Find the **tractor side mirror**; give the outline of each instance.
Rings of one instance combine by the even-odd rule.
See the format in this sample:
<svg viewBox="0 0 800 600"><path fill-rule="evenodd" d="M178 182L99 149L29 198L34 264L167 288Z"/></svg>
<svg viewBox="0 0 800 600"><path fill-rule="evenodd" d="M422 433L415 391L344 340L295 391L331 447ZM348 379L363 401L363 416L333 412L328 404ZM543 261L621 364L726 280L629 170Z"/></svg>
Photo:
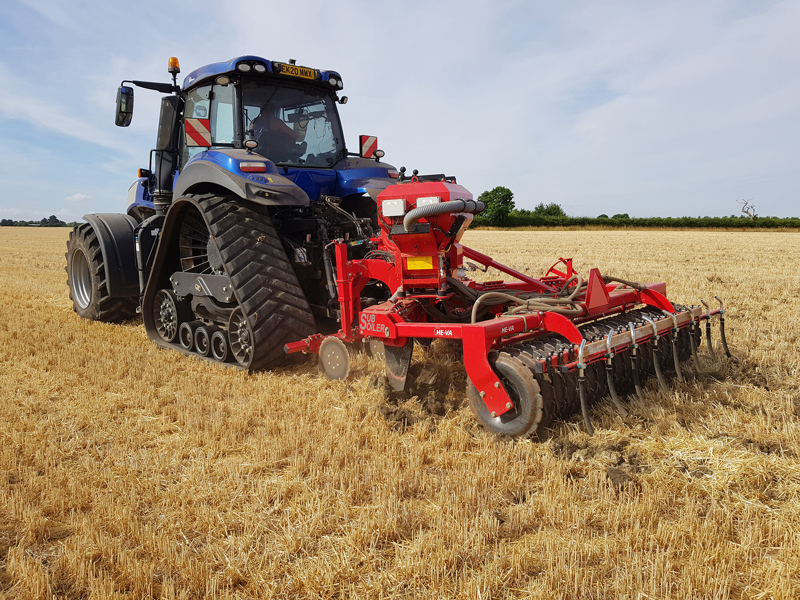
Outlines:
<svg viewBox="0 0 800 600"><path fill-rule="evenodd" d="M116 101L116 116L115 125L122 127L126 127L130 125L132 119L134 103L134 91L132 87L121 85L118 89Z"/></svg>

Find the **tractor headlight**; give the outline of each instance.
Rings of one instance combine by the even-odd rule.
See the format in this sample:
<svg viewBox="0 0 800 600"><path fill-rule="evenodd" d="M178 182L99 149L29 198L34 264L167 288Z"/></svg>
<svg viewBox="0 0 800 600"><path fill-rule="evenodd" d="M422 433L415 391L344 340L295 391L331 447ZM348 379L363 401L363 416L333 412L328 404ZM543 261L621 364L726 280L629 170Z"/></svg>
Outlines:
<svg viewBox="0 0 800 600"><path fill-rule="evenodd" d="M253 68L256 72L261 73L265 73L267 69L265 65L258 63L260 64L255 64Z"/></svg>
<svg viewBox="0 0 800 600"><path fill-rule="evenodd" d="M240 71L243 72L248 72L251 70L251 66L249 64L245 63L239 63L236 68Z"/></svg>
<svg viewBox="0 0 800 600"><path fill-rule="evenodd" d="M338 81L336 78L332 77L330 79L329 77L329 82L333 87L337 87L339 82Z"/></svg>
<svg viewBox="0 0 800 600"><path fill-rule="evenodd" d="M406 214L405 199L393 199L391 200L383 200L382 206L383 217L400 217Z"/></svg>

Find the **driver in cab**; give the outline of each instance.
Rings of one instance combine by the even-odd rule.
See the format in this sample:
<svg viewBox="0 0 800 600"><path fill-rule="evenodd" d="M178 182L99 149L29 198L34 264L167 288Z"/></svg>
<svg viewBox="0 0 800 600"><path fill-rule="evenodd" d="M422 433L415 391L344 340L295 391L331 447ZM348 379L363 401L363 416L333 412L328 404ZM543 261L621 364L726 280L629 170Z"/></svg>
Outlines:
<svg viewBox="0 0 800 600"><path fill-rule="evenodd" d="M250 131L251 135L258 143L257 152L275 162L290 161L298 161L306 150L305 138L308 121L299 121L294 123L294 127L290 127L282 119L278 117L279 109L273 102L268 102L262 108L259 114L251 123Z"/></svg>

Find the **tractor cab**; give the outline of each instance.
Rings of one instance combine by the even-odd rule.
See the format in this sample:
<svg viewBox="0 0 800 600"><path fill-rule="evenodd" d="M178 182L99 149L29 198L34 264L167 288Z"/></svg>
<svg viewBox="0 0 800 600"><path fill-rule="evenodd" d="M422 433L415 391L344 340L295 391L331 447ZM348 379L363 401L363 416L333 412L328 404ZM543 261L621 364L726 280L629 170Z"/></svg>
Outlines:
<svg viewBox="0 0 800 600"><path fill-rule="evenodd" d="M348 97L338 95L344 85L338 72L321 70L249 56L244 56L228 61L204 66L188 74L182 86L133 81L134 85L160 91L174 91L174 95L163 98L157 146L151 155L150 167L129 192L129 212L147 210L159 194L176 198L200 184L215 183L240 195L267 205L297 205L313 203L324 197L337 197L352 205L355 198L368 194L374 197L398 177L398 171L390 165L379 162L384 153L377 149L377 138L361 135L358 153L348 152L336 104L345 104ZM132 89L123 83L118 100L118 125L129 125L132 112ZM269 191L255 189L260 183L276 189ZM175 77L176 59L170 69ZM129 92L129 99L122 94L123 88Z"/></svg>

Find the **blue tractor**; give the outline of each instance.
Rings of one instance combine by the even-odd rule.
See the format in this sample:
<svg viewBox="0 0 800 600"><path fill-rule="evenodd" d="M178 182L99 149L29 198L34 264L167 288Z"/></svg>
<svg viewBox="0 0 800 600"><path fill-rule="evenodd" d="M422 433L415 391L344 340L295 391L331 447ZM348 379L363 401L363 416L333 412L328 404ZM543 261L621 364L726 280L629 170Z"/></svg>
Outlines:
<svg viewBox="0 0 800 600"><path fill-rule="evenodd" d="M198 68L177 85L178 60L169 59L172 82L123 81L117 93L116 126L129 126L133 112L133 86L168 94L162 98L156 145L150 154L150 164L129 189L127 214L90 214L71 232L67 246L67 281L75 313L84 318L108 322L124 321L141 314L149 338L156 344L251 370L267 368L284 359L283 345L320 331L336 331L340 315L331 247L335 240L346 240L352 258L368 257L373 252L370 241L377 229L375 196L404 175L383 161L374 137L360 136L359 153L348 153L336 105L347 102L340 74L252 56L244 56ZM389 294L381 283L365 288L363 304L384 301Z"/></svg>

